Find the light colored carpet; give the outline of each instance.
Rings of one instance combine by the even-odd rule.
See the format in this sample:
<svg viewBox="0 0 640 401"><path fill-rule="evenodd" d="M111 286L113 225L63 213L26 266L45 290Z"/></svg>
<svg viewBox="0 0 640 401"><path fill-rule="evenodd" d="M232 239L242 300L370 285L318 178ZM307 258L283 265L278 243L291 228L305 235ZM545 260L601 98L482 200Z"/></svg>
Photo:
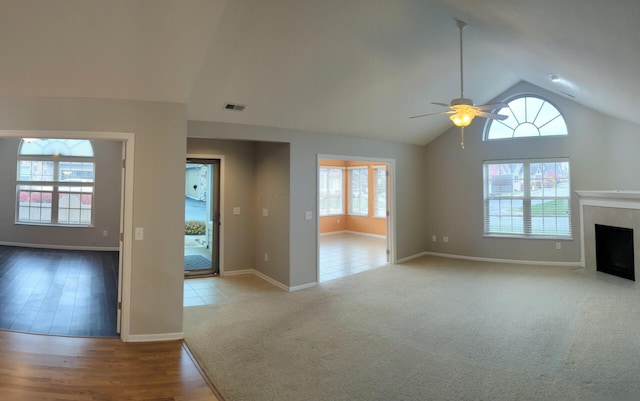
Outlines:
<svg viewBox="0 0 640 401"><path fill-rule="evenodd" d="M614 277L573 268L491 264L430 257L425 257L402 265L390 265L326 283L317 288L291 293L262 288L232 303L185 308L185 332L186 342L211 380L227 401L386 400L632 400L640 396L640 294L635 283Z"/></svg>

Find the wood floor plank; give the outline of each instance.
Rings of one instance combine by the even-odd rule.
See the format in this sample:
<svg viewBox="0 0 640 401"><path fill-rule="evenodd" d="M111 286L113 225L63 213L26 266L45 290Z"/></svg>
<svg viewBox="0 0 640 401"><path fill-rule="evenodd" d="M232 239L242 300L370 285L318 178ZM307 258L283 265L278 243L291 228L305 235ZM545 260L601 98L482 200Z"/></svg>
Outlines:
<svg viewBox="0 0 640 401"><path fill-rule="evenodd" d="M47 334L81 336L118 337L116 331L118 271L118 252L102 251L78 251L0 246L0 329Z"/></svg>
<svg viewBox="0 0 640 401"><path fill-rule="evenodd" d="M118 339L57 337L4 331L0 330L0 397L3 401L26 400L87 401L106 400L122 400L223 401L211 388L182 341L174 341L147 343L123 343Z"/></svg>

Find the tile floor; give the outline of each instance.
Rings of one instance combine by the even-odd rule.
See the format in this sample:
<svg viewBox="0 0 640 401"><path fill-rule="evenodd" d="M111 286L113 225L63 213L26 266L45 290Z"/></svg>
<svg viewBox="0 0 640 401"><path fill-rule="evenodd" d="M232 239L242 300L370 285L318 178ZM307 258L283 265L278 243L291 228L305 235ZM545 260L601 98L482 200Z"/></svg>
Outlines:
<svg viewBox="0 0 640 401"><path fill-rule="evenodd" d="M336 279L385 265L387 261L386 256L386 239L346 233L320 236L320 254L319 276L320 282ZM244 297L251 296L266 291L282 291L282 290L254 275L241 275L237 276L220 276L184 279L184 307L227 303L238 301Z"/></svg>
<svg viewBox="0 0 640 401"><path fill-rule="evenodd" d="M347 233L320 235L319 264L319 281L322 282L343 277L381 266L387 264L386 247L386 239Z"/></svg>

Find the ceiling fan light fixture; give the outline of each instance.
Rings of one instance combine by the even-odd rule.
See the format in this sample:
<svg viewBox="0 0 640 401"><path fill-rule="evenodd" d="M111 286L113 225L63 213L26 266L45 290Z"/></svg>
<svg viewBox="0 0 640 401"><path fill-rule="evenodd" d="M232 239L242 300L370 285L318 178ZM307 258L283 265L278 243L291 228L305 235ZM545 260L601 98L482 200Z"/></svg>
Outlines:
<svg viewBox="0 0 640 401"><path fill-rule="evenodd" d="M471 124L475 115L474 111L473 106L461 105L457 105L459 106L454 106L456 113L451 115L450 119L453 123L455 125L459 127L465 127Z"/></svg>

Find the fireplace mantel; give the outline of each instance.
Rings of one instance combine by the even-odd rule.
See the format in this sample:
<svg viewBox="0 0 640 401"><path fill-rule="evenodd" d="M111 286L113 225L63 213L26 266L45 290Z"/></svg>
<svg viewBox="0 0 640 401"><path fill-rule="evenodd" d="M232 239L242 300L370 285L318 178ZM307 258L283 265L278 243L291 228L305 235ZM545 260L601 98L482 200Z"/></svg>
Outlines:
<svg viewBox="0 0 640 401"><path fill-rule="evenodd" d="M583 205L609 207L619 208L640 209L640 191L626 190L578 190L574 192L580 197L580 204Z"/></svg>
<svg viewBox="0 0 640 401"><path fill-rule="evenodd" d="M579 196L580 202L581 250L581 265L590 270L596 271L595 234L595 224L609 225L614 227L629 228L640 232L640 190L580 190L574 192ZM640 235L635 235L634 240L635 255L640 255ZM640 278L640 258L635 259L635 276Z"/></svg>

